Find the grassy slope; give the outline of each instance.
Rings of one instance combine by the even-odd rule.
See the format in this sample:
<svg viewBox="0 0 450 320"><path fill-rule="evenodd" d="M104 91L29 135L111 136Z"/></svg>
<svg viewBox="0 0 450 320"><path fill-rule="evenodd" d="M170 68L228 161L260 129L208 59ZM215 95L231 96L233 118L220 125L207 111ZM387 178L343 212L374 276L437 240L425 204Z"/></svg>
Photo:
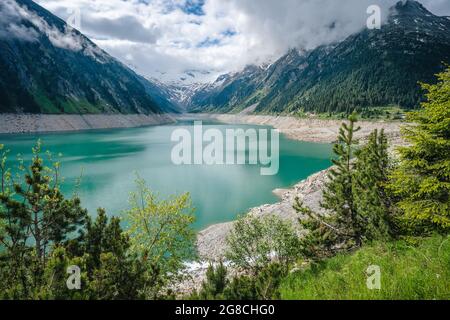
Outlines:
<svg viewBox="0 0 450 320"><path fill-rule="evenodd" d="M328 260L321 265L291 274L281 285L282 299L340 299L450 299L450 237L435 236L431 238L420 240L416 246L403 241L368 246L350 255L341 255ZM381 267L381 290L368 290L366 283L367 278L366 271L369 265L377 265Z"/></svg>

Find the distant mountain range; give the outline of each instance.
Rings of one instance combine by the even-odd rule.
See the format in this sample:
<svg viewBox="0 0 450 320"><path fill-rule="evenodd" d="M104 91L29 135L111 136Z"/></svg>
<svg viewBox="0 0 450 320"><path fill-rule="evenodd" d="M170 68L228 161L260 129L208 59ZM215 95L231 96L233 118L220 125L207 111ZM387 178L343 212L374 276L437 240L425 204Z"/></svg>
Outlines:
<svg viewBox="0 0 450 320"><path fill-rule="evenodd" d="M268 67L249 66L241 72L222 76L213 84L200 87L183 101L187 109L194 112L235 112L247 109L257 112L269 113L294 112L299 110L317 112L348 112L355 109L392 105L396 105L406 108L415 108L423 97L417 82L427 82L434 81L434 75L445 67L442 63L450 63L450 18L435 16L416 1L407 0L399 2L390 9L390 16L380 30L370 30L366 28L341 42L319 47L311 51L290 50L287 54Z"/></svg>
<svg viewBox="0 0 450 320"><path fill-rule="evenodd" d="M156 85L137 74L102 50L78 31L68 26L65 22L30 0L1 0L0 8L0 113L10 112L43 113L160 113L177 110L176 106L166 98L166 94Z"/></svg>

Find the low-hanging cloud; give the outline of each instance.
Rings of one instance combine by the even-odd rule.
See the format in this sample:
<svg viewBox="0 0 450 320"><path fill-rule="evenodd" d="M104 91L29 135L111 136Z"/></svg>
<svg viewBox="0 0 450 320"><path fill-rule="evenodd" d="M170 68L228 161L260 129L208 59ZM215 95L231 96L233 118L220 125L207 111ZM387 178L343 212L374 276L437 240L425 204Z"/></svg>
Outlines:
<svg viewBox="0 0 450 320"><path fill-rule="evenodd" d="M369 5L375 4L381 6L383 18L387 18L388 10L398 0L211 0L201 1L179 0L154 0L150 1L134 0L35 0L40 4L64 19L68 17L70 9L80 9L82 23L81 31L85 33L104 49L124 62L135 67L139 73L166 81L186 78L192 81L209 81L214 79L218 74L238 70L249 64L260 64L277 59L290 48L312 49L320 45L341 40L365 27L368 16L366 12ZM436 15L450 15L450 0L422 0L423 5ZM199 70L194 78L185 75L187 70Z"/></svg>
<svg viewBox="0 0 450 320"><path fill-rule="evenodd" d="M83 49L82 42L83 42L79 34L75 33L71 28L66 26L64 31L59 30L56 26L49 25L44 19L28 9L26 6L22 6L13 0L4 0L0 5L0 13L2 17L2 21L0 24L0 36L19 39L25 41L37 41L40 35L45 35L54 46L65 49L76 51Z"/></svg>
<svg viewBox="0 0 450 320"><path fill-rule="evenodd" d="M23 25L20 23L22 18L18 9L15 1L7 0L0 3L0 13L1 17L0 22L0 38L13 38L22 40L27 41L36 41L39 35L35 28Z"/></svg>

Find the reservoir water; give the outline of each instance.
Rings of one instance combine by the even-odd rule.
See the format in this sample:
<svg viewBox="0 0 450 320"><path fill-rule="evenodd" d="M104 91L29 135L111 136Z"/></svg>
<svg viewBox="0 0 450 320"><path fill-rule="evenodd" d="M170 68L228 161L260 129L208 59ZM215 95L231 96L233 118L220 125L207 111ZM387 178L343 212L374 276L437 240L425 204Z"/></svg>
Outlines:
<svg viewBox="0 0 450 320"><path fill-rule="evenodd" d="M171 141L172 131L181 128L192 130L193 122L182 122L177 124L142 128L105 130L67 133L0 135L0 143L10 150L9 165L16 165L15 155L20 153L28 165L32 155L31 149L38 139L42 139L43 151L49 150L55 155L61 153L61 172L65 179L63 190L69 196L74 190L77 181L81 176L81 185L76 189L84 205L93 215L98 207L105 208L109 215L120 215L121 211L127 208L129 192L135 189L134 181L137 173L145 180L150 188L162 197L174 194L189 192L196 210L196 229L200 230L212 224L233 220L240 214L246 213L250 208L264 204L277 202L277 198L272 191L277 188L287 188L312 174L331 166L331 145L326 144L299 142L280 136L280 161L278 174L271 176L260 175L260 165L174 165L171 159L171 152L176 143ZM251 128L260 129L260 126L244 125L232 125L213 123L203 123L204 130L215 128L221 130L241 128L245 130Z"/></svg>

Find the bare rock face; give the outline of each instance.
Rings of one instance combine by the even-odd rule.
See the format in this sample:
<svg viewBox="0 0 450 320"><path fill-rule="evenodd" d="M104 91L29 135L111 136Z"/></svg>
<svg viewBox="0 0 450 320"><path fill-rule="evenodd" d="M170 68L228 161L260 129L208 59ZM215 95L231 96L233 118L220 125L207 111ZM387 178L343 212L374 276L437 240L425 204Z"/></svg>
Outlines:
<svg viewBox="0 0 450 320"><path fill-rule="evenodd" d="M31 0L1 0L0 8L0 113L67 114L157 114L177 110L176 106L170 102L159 85L142 77L101 49L89 39L64 21ZM10 30L23 30L20 32L14 32Z"/></svg>

